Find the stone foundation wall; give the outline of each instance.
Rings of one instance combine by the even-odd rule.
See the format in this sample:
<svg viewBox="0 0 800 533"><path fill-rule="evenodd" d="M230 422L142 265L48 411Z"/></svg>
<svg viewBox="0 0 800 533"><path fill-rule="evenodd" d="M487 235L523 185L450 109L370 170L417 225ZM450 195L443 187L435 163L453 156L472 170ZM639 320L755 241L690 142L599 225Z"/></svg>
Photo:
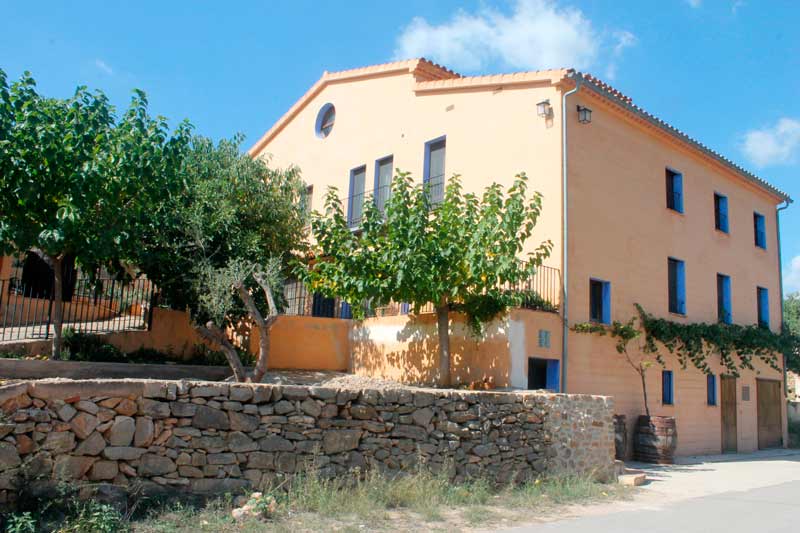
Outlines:
<svg viewBox="0 0 800 533"><path fill-rule="evenodd" d="M0 387L0 406L4 415L0 425L0 501L13 502L19 489L61 480L180 490L198 494L221 493L256 488L312 467L325 476L343 475L355 469L375 468L391 473L416 467L420 462L435 471L447 465L455 481L474 475L486 475L501 483L520 481L551 473L593 473L603 479L613 475L614 440L611 399L606 397L525 392L480 392L430 389L348 390L313 387L142 380L38 380Z"/></svg>

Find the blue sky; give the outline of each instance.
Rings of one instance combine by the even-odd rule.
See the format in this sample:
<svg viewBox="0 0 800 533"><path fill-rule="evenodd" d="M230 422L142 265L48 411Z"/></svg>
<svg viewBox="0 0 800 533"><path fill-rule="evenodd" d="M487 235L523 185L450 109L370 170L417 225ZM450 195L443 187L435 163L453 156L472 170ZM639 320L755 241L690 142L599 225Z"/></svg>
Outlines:
<svg viewBox="0 0 800 533"><path fill-rule="evenodd" d="M468 75L575 65L600 77L632 97L636 103L773 183L799 201L782 216L783 261L786 290L800 290L800 75L800 3L794 1L738 0L688 0L589 2L574 0L449 1L407 0L400 2L298 0L265 2L58 2L4 2L0 19L0 67L13 79L30 69L44 94L67 97L79 83L103 90L119 108L127 105L133 87L147 91L153 111L176 121L188 117L200 133L216 138L245 133L248 147L327 70L351 68L421 54Z"/></svg>

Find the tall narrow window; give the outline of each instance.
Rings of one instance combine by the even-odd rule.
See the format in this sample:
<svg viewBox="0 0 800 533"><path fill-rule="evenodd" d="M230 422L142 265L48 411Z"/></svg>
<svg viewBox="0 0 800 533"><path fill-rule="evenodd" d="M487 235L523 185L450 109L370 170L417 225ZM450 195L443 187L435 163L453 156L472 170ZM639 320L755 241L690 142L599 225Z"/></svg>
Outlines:
<svg viewBox="0 0 800 533"><path fill-rule="evenodd" d="M594 279L590 279L590 320L596 322L610 324L610 283L605 281Z"/></svg>
<svg viewBox="0 0 800 533"><path fill-rule="evenodd" d="M725 233L729 233L728 216L728 200L726 196L715 193L714 196L715 224L715 228L720 231Z"/></svg>
<svg viewBox="0 0 800 533"><path fill-rule="evenodd" d="M668 208L680 213L684 213L683 202L683 186L682 175L670 169L666 169L666 200Z"/></svg>
<svg viewBox="0 0 800 533"><path fill-rule="evenodd" d="M758 325L765 328L769 328L770 323L769 310L769 296L768 289L761 287L757 287L758 320Z"/></svg>
<svg viewBox="0 0 800 533"><path fill-rule="evenodd" d="M359 226L362 219L365 190L366 167L362 166L351 171L350 175L349 194L347 205L348 207L348 216L347 218L349 227L354 228Z"/></svg>
<svg viewBox="0 0 800 533"><path fill-rule="evenodd" d="M765 221L764 216L754 211L753 221L754 219L754 238L755 246L765 249L767 248L766 236Z"/></svg>
<svg viewBox="0 0 800 533"><path fill-rule="evenodd" d="M682 314L686 314L685 281L685 266L684 261L672 258L668 258L668 281L669 303L669 311L673 313Z"/></svg>
<svg viewBox="0 0 800 533"><path fill-rule="evenodd" d="M383 212L390 194L393 168L393 157L390 156L376 161L375 172L374 195L374 202L379 212Z"/></svg>
<svg viewBox="0 0 800 533"><path fill-rule="evenodd" d="M445 167L446 139L443 137L430 141L425 146L425 155L423 181L427 189L429 197L431 203L435 205L442 202L444 196L445 178Z"/></svg>
<svg viewBox="0 0 800 533"><path fill-rule="evenodd" d="M673 372L669 370L663 370L662 373L662 404L667 405L673 405L674 401L674 391Z"/></svg>
<svg viewBox="0 0 800 533"><path fill-rule="evenodd" d="M707 374L707 405L712 406L717 406L716 383L716 376L713 374Z"/></svg>
<svg viewBox="0 0 800 533"><path fill-rule="evenodd" d="M729 276L722 274L717 274L717 295L718 321L728 324L732 323L731 294L731 281Z"/></svg>

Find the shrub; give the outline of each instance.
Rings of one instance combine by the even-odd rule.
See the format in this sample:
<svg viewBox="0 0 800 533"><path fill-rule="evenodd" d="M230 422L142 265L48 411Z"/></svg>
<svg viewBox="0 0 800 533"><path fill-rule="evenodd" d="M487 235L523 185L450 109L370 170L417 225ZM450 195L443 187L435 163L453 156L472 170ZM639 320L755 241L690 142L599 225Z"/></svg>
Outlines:
<svg viewBox="0 0 800 533"><path fill-rule="evenodd" d="M65 521L61 528L56 531L59 533L120 533L128 529L123 517L115 508L110 505L97 502L91 500L76 506L74 515Z"/></svg>
<svg viewBox="0 0 800 533"><path fill-rule="evenodd" d="M68 355L68 359L76 361L115 362L126 362L126 357L121 350L112 345L105 342L98 336L74 331L73 329L68 328L64 330L63 339L63 345Z"/></svg>
<svg viewBox="0 0 800 533"><path fill-rule="evenodd" d="M21 513L13 513L8 516L5 529L6 533L37 533L37 522L34 516L29 512L23 512Z"/></svg>

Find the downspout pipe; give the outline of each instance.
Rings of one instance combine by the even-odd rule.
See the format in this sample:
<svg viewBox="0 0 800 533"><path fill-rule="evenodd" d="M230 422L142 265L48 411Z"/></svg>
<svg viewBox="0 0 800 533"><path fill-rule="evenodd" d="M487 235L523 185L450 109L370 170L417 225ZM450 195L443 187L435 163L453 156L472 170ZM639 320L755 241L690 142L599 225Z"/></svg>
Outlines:
<svg viewBox="0 0 800 533"><path fill-rule="evenodd" d="M781 331L783 331L784 325L784 306L782 264L781 235L780 232L780 212L788 208L792 201L793 200L787 198L783 203L784 204L776 209L776 222L777 244L779 280L780 315L780 323ZM783 386L784 394L787 393L788 378L786 364L787 366L787 359L784 354L783 361Z"/></svg>
<svg viewBox="0 0 800 533"><path fill-rule="evenodd" d="M568 172L567 103L567 98L580 90L582 78L578 75L573 78L576 83L574 88L562 94L561 116L562 138L562 258L562 320L563 324L562 339L561 385L560 392L567 392L568 339L569 328L568 269Z"/></svg>

